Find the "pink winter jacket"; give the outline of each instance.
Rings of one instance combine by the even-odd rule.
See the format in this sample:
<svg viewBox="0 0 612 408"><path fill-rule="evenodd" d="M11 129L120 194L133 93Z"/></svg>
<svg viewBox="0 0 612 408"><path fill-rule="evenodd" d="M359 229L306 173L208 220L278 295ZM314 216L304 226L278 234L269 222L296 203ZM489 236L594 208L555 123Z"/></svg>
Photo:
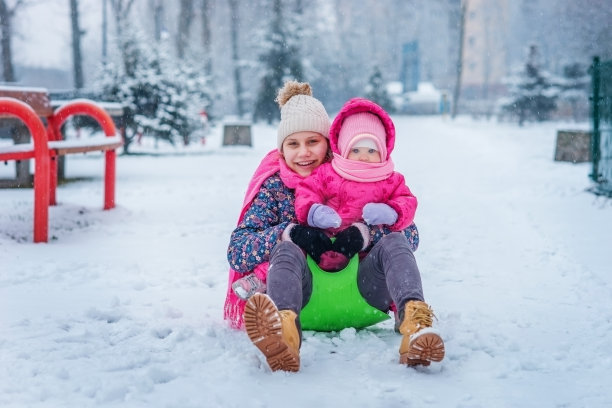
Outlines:
<svg viewBox="0 0 612 408"><path fill-rule="evenodd" d="M300 223L305 224L307 220L309 209L315 203L325 204L337 211L342 220L341 226L337 229L330 229L331 234L342 230L356 222L363 222L362 213L364 205L368 203L385 203L392 207L398 214L398 218L395 224L389 226L392 231L399 231L405 229L413 222L417 205L417 200L406 185L403 177L400 173L394 172L386 179L381 181L364 183L345 179L338 175L329 162L320 166L306 179L301 182L296 191L295 209L297 218Z"/></svg>
<svg viewBox="0 0 612 408"><path fill-rule="evenodd" d="M391 230L398 231L403 230L413 222L417 206L417 200L406 185L404 178L400 173L394 172L385 180L373 182L361 182L346 180L337 174L329 162L320 166L307 178L301 182L296 190L296 199L295 203L296 215L300 223L306 223L310 207L316 203L325 204L337 211L342 220L342 225L337 229L328 231L334 233L345 228L355 222L363 222L362 215L363 206L369 202L384 203L392 207L398 213L398 218L395 224L390 226ZM366 99L360 98L353 98L345 104L335 118L331 126L329 136L331 150L335 153L340 153L338 147L338 136L343 122L347 117L360 112L367 112L375 114L380 118L385 128L387 153L389 158L394 147L395 137L395 127L389 115L378 105Z"/></svg>

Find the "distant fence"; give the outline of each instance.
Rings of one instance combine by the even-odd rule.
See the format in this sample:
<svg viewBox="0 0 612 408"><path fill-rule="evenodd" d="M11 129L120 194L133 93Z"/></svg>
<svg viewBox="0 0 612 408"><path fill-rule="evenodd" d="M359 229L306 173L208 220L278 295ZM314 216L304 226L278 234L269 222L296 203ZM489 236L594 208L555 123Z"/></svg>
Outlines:
<svg viewBox="0 0 612 408"><path fill-rule="evenodd" d="M591 98L592 112L592 159L593 167L590 175L591 179L597 183L598 191L604 194L612 196L612 59L601 63L599 57L594 57L590 71L592 78L592 93Z"/></svg>

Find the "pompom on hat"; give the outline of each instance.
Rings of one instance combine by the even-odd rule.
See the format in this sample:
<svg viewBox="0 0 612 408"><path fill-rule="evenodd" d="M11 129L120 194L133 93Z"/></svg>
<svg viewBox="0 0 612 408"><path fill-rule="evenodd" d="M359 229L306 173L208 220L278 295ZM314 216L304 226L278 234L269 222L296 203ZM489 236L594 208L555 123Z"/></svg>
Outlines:
<svg viewBox="0 0 612 408"><path fill-rule="evenodd" d="M281 119L278 127L277 138L278 151L281 151L284 140L290 135L297 132L306 131L310 131L318 133L329 139L329 131L331 124L330 119L324 107L320 101L312 96L312 91L309 83L302 83L294 81L287 81L281 89L279 89L276 101L279 105L281 113Z"/></svg>

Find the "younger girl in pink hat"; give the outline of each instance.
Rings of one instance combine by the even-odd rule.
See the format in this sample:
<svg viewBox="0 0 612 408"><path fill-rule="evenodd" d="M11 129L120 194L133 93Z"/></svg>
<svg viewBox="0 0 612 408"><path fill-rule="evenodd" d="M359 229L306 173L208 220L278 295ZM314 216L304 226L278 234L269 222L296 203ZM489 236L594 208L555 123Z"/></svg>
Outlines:
<svg viewBox="0 0 612 408"><path fill-rule="evenodd" d="M333 154L332 162L321 165L310 178L301 182L296 190L296 215L299 222L326 230L334 236L352 226L358 229L363 238L364 247L358 249L356 245L350 245L342 251L338 250L343 243L343 234L336 238L341 240L336 249L349 258L366 248L370 240L368 229L364 228L363 222L370 225L386 225L392 231L402 231L413 222L417 205L417 200L405 183L404 177L395 170L390 154L394 147L395 133L393 122L381 107L366 99L356 98L348 102L335 119L330 130L330 144ZM353 233L358 234L353 227Z"/></svg>
<svg viewBox="0 0 612 408"><path fill-rule="evenodd" d="M409 365L428 365L432 361L441 361L444 355L444 343L438 332L432 328L434 313L424 299L420 273L412 250L401 232L412 224L417 206L417 200L405 183L404 177L395 171L390 155L394 147L395 129L391 118L380 106L366 99L355 98L345 104L331 125L329 139L333 157L330 163L322 164L297 186L295 203L296 217L300 223L325 230L329 234L335 236L331 251L322 254L319 264L323 269L339 270L353 256L359 252L360 262L357 277L360 293L369 304L385 312L393 308L396 312L396 328L403 336L399 351L401 363ZM390 230L388 235L377 242L373 226ZM338 253L346 257L341 266L332 267L334 257L329 256ZM331 259L331 263L325 267L324 262Z"/></svg>

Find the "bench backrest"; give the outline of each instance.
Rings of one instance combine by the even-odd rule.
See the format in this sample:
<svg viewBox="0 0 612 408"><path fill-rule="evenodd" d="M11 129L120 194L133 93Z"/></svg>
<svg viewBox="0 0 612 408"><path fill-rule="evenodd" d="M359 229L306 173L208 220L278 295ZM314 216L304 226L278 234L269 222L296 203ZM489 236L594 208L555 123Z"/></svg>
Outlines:
<svg viewBox="0 0 612 408"><path fill-rule="evenodd" d="M0 97L11 97L27 103L36 113L38 115L42 117L47 117L53 114L53 108L52 108L48 91L44 88L20 87L4 86L0 86Z"/></svg>

